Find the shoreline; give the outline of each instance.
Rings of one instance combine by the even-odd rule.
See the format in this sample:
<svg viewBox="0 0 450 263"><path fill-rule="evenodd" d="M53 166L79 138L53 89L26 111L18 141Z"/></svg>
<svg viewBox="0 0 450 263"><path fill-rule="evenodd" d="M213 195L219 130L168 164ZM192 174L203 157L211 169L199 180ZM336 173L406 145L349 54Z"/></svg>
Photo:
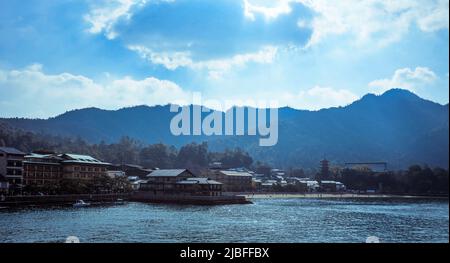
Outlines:
<svg viewBox="0 0 450 263"><path fill-rule="evenodd" d="M248 200L255 199L295 199L299 198L310 199L407 199L411 200L424 199L449 200L449 196L430 196L408 195L403 195L381 194L358 194L344 193L340 194L336 193L308 193L304 194L294 193L257 193L253 194L243 193L241 195L245 196Z"/></svg>
<svg viewBox="0 0 450 263"><path fill-rule="evenodd" d="M7 209L13 207L27 207L50 206L54 205L71 206L77 200L81 199L89 202L93 205L100 205L117 204L118 199L128 202L159 203L176 204L184 205L188 204L201 205L216 205L239 204L251 204L253 200L270 199L332 199L336 200L343 199L354 199L365 200L388 199L411 200L449 200L449 196L430 196L408 195L378 194L324 193L307 193L303 194L299 193L233 193L234 198L225 195L220 198L226 200L207 200L187 199L181 196L158 196L158 198L141 198L128 194L97 194L91 195L87 194L81 195L40 196L33 196L11 197L4 201L0 201L0 210Z"/></svg>

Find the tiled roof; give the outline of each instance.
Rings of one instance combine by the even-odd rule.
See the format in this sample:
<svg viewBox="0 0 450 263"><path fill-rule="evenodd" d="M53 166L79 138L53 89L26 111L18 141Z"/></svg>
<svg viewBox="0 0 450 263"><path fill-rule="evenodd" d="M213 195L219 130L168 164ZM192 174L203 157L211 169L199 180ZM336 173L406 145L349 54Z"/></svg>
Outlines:
<svg viewBox="0 0 450 263"><path fill-rule="evenodd" d="M162 169L160 170L155 170L148 175L146 176L149 177L176 177L183 173L184 172L189 170L183 169Z"/></svg>
<svg viewBox="0 0 450 263"><path fill-rule="evenodd" d="M66 160L62 162L65 163L84 163L97 164L101 164L105 165L110 164L98 160L92 157L87 155L71 154L62 154L57 156L64 158Z"/></svg>
<svg viewBox="0 0 450 263"><path fill-rule="evenodd" d="M250 173L246 172L241 172L233 171L224 170L220 171L220 172L228 176L243 176L248 177L246 176L252 177L252 175Z"/></svg>
<svg viewBox="0 0 450 263"><path fill-rule="evenodd" d="M25 155L25 153L17 149L10 147L0 147L0 152L3 152L7 154L20 155Z"/></svg>

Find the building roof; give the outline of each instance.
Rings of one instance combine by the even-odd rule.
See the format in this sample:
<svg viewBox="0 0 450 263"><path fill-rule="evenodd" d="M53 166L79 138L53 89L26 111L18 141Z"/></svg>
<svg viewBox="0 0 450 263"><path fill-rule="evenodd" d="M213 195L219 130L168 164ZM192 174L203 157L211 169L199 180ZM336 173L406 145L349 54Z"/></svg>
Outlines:
<svg viewBox="0 0 450 263"><path fill-rule="evenodd" d="M321 181L322 184L335 184L338 182L334 181Z"/></svg>
<svg viewBox="0 0 450 263"><path fill-rule="evenodd" d="M193 184L210 185L222 185L222 183L212 180L211 180L208 178L186 178L188 179L177 182L177 184Z"/></svg>
<svg viewBox="0 0 450 263"><path fill-rule="evenodd" d="M30 159L25 161L29 161L31 159L52 159L60 161L58 160L63 160L62 158L54 154L45 154L32 153L25 155L25 159Z"/></svg>
<svg viewBox="0 0 450 263"><path fill-rule="evenodd" d="M41 154L35 153L31 153L29 154L28 154L24 157L27 158L47 158L51 156L50 154Z"/></svg>
<svg viewBox="0 0 450 263"><path fill-rule="evenodd" d="M145 184L148 183L148 180L138 180L136 181L130 182L130 184L135 185Z"/></svg>
<svg viewBox="0 0 450 263"><path fill-rule="evenodd" d="M0 152L3 152L7 154L18 155L25 155L25 153L15 148L9 147L0 147Z"/></svg>
<svg viewBox="0 0 450 263"><path fill-rule="evenodd" d="M226 170L224 170L220 171L220 172L228 176L237 176L252 177L252 175L250 173L246 172L242 172Z"/></svg>
<svg viewBox="0 0 450 263"><path fill-rule="evenodd" d="M159 170L155 170L150 173L147 177L176 177L183 173L187 171L192 174L189 170L185 169L163 169Z"/></svg>
<svg viewBox="0 0 450 263"><path fill-rule="evenodd" d="M133 164L124 164L123 166L131 168L140 169L144 169L144 167L139 165Z"/></svg>
<svg viewBox="0 0 450 263"><path fill-rule="evenodd" d="M61 162L66 163L80 163L99 164L107 165L110 163L106 163L98 160L88 155L70 154L61 154L57 156L64 158L65 160Z"/></svg>

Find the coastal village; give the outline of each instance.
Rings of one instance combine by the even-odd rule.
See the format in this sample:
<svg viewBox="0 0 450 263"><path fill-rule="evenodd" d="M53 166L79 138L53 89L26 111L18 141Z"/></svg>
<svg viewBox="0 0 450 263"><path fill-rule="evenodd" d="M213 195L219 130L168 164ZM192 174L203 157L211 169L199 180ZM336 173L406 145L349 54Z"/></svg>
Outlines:
<svg viewBox="0 0 450 263"><path fill-rule="evenodd" d="M247 203L242 194L267 193L274 192L274 189L287 188L292 192L301 193L329 192L333 193L346 191L345 185L337 181L329 180L329 162L325 160L320 161L320 175L316 178L303 178L288 176L285 170L279 169L271 169L269 174L260 174L245 168L235 168L225 167L219 162L212 163L208 170L195 174L188 169L169 169L147 168L132 164L111 164L86 155L37 151L30 153L25 153L10 147L0 147L0 192L3 200L7 196L13 196L32 195L26 191L27 186L39 186L56 184L64 179L69 179L87 181L103 176L110 178L122 178L128 182L134 199L143 201L156 202L182 202L193 203L200 202L225 203ZM37 193L41 196L49 193Z"/></svg>

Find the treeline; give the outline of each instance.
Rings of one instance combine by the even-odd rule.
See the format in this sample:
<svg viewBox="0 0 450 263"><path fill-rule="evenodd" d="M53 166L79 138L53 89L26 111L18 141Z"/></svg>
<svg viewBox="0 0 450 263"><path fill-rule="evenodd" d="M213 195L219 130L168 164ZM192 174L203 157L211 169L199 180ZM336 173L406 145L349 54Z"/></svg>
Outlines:
<svg viewBox="0 0 450 263"><path fill-rule="evenodd" d="M210 152L207 143L203 143L199 144L195 143L188 144L178 149L173 146L169 146L161 143L160 144L148 145L128 137L124 137L117 143L109 144L102 142L98 144L90 144L80 138L72 138L40 134L25 131L7 126L6 124L0 123L0 146L5 146L14 147L27 153L38 150L62 153L74 153L90 155L100 160L115 164L137 164L145 167L165 169L170 168L187 168L195 170L199 170L207 167L211 162L221 162L226 167L251 167L253 160L249 154L238 148L226 150L223 152Z"/></svg>
<svg viewBox="0 0 450 263"><path fill-rule="evenodd" d="M441 168L432 168L425 166L414 165L405 171L401 171L380 173L376 173L368 171L361 171L346 169L342 171L340 175L336 178L346 185L347 189L359 191L374 190L381 193L390 194L403 194L426 195L448 195L449 191L449 171Z"/></svg>

